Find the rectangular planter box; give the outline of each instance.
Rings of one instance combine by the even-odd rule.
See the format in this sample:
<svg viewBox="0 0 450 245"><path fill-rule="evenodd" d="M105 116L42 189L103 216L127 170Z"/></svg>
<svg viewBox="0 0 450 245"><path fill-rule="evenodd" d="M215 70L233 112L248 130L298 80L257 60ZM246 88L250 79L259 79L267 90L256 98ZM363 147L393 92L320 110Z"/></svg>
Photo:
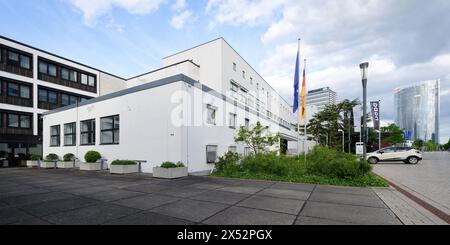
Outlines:
<svg viewBox="0 0 450 245"><path fill-rule="evenodd" d="M51 168L55 168L55 162L51 162L41 161L40 163L40 167L43 168L47 168L45 169Z"/></svg>
<svg viewBox="0 0 450 245"><path fill-rule="evenodd" d="M172 179L184 177L188 176L188 169L187 167L169 168L154 167L153 170L153 177L157 178Z"/></svg>
<svg viewBox="0 0 450 245"><path fill-rule="evenodd" d="M137 164L135 165L111 165L110 168L110 173L113 174L124 174L137 173L138 171L138 166Z"/></svg>
<svg viewBox="0 0 450 245"><path fill-rule="evenodd" d="M66 162L64 161L58 161L57 164L57 168L66 169L74 168L74 164L73 161ZM75 166L76 168L76 165Z"/></svg>
<svg viewBox="0 0 450 245"><path fill-rule="evenodd" d="M86 163L82 162L81 164L80 162L79 168L80 166L80 170L87 171L97 171L102 170L101 167L101 163Z"/></svg>
<svg viewBox="0 0 450 245"><path fill-rule="evenodd" d="M39 161L34 161L28 160L27 163L27 167L29 168L38 167L39 165Z"/></svg>

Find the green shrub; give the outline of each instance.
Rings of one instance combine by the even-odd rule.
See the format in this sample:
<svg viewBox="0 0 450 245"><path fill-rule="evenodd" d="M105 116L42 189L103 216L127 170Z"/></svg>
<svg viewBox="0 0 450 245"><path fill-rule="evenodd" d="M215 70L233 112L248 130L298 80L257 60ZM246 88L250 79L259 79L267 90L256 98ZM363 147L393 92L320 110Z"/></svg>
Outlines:
<svg viewBox="0 0 450 245"><path fill-rule="evenodd" d="M46 156L46 161L57 161L59 160L59 156L53 153L51 153Z"/></svg>
<svg viewBox="0 0 450 245"><path fill-rule="evenodd" d="M354 178L361 177L367 174L371 171L371 167L368 162L357 159L354 155L340 152L335 150L321 147L317 147L308 154L308 159L306 167L309 174L324 176L332 178L336 178L349 179Z"/></svg>
<svg viewBox="0 0 450 245"><path fill-rule="evenodd" d="M116 160L112 162L111 165L136 165L137 163L135 161L127 160Z"/></svg>
<svg viewBox="0 0 450 245"><path fill-rule="evenodd" d="M30 159L33 161L37 161L42 160L42 157L39 155L32 155Z"/></svg>
<svg viewBox="0 0 450 245"><path fill-rule="evenodd" d="M248 156L244 158L241 162L241 168L246 171L254 172L258 173L271 174L279 176L284 176L288 174L289 170L288 163L284 161L287 158L277 156L275 153L260 153Z"/></svg>
<svg viewBox="0 0 450 245"><path fill-rule="evenodd" d="M68 161L73 161L75 157L74 154L70 153L68 153L63 156L63 161L70 162Z"/></svg>
<svg viewBox="0 0 450 245"><path fill-rule="evenodd" d="M232 152L228 152L223 156L219 157L217 162L215 164L215 172L220 172L226 174L232 173L240 169L239 168L238 161L239 163L241 156L237 153Z"/></svg>
<svg viewBox="0 0 450 245"><path fill-rule="evenodd" d="M167 161L168 162L165 162L161 164L161 168L177 168L177 165L175 163Z"/></svg>
<svg viewBox="0 0 450 245"><path fill-rule="evenodd" d="M101 159L101 156L99 152L95 151L88 151L85 155L84 157L86 162L89 163L94 163Z"/></svg>
<svg viewBox="0 0 450 245"><path fill-rule="evenodd" d="M177 162L176 166L179 167L185 167L184 163L180 161L178 162Z"/></svg>

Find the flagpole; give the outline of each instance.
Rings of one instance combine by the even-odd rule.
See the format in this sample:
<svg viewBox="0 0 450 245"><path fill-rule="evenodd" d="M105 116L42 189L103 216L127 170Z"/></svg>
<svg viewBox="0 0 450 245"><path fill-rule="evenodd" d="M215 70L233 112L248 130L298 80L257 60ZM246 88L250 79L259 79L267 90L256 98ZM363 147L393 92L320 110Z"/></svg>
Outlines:
<svg viewBox="0 0 450 245"><path fill-rule="evenodd" d="M298 99L297 118L297 155L299 154L300 146L299 147L300 137L300 110L299 101ZM301 40L302 39L298 38L298 56L297 58L300 63L300 57ZM297 90L297 94L300 95L300 69L298 69L297 74L299 80L298 82L299 84ZM300 64L299 63L299 66L300 68Z"/></svg>
<svg viewBox="0 0 450 245"><path fill-rule="evenodd" d="M307 128L306 124L307 120L306 115L306 98L305 101L305 105L304 122L304 141L303 145L304 155L304 160L306 164L306 152L305 147L307 139ZM306 59L304 59L304 66L305 78L306 76ZM305 91L306 89L306 84L305 86ZM305 97L306 95L306 90L305 92Z"/></svg>

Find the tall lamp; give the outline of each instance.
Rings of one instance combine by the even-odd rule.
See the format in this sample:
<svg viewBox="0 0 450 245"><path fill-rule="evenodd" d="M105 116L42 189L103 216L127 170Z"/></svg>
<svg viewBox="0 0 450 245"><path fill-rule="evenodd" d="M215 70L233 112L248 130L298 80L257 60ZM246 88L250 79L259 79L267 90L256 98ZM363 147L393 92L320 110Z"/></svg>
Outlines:
<svg viewBox="0 0 450 245"><path fill-rule="evenodd" d="M367 62L360 64L361 75L362 77L363 95L363 131L362 129L363 135L363 159L366 160L367 150L367 130L366 132L367 126L367 118L366 120L367 108L366 106L367 102L367 90L368 70L369 64L370 63Z"/></svg>

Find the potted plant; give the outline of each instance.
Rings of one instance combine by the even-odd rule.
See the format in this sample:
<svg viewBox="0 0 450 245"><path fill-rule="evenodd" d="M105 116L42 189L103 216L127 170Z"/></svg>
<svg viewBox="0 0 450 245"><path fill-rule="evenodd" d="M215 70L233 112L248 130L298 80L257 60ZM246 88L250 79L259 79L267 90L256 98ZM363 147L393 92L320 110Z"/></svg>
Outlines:
<svg viewBox="0 0 450 245"><path fill-rule="evenodd" d="M59 159L59 156L53 153L51 153L46 156L45 160L40 162L40 167L43 168L54 168L56 167L56 163Z"/></svg>
<svg viewBox="0 0 450 245"><path fill-rule="evenodd" d="M43 160L41 159L43 158L39 155L32 155L30 159L32 160L27 160L27 167L31 168L34 167L38 167L39 165L39 161Z"/></svg>
<svg viewBox="0 0 450 245"><path fill-rule="evenodd" d="M188 168L184 166L183 162L179 162L176 164L172 162L163 162L160 167L154 167L153 170L153 177L157 178L172 179L184 177L188 176Z"/></svg>
<svg viewBox="0 0 450 245"><path fill-rule="evenodd" d="M125 160L116 160L112 162L110 168L110 173L113 174L124 174L137 173L138 171L138 166L136 162L135 161Z"/></svg>
<svg viewBox="0 0 450 245"><path fill-rule="evenodd" d="M57 164L57 168L67 169L70 168L75 168L75 155L71 153L68 153L63 156L63 161L58 161Z"/></svg>
<svg viewBox="0 0 450 245"><path fill-rule="evenodd" d="M80 163L80 170L89 171L95 171L102 170L102 165L99 161L101 158L101 156L99 152L95 151L88 151L85 155L84 157L86 162Z"/></svg>

